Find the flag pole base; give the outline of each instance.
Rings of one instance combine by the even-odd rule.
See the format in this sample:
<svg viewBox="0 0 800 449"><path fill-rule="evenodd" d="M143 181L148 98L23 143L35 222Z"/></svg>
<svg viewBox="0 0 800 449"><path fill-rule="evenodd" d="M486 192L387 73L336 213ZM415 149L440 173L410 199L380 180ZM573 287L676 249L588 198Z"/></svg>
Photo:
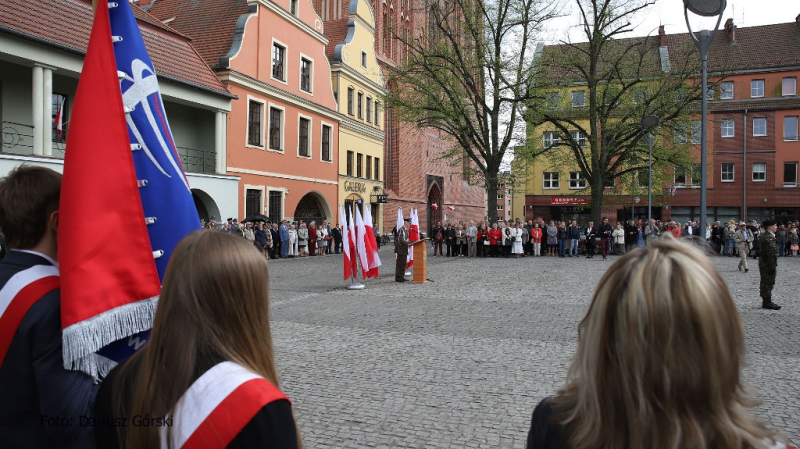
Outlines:
<svg viewBox="0 0 800 449"><path fill-rule="evenodd" d="M365 285L360 283L354 283L356 284L351 284L346 287L349 290L361 290L365 289Z"/></svg>
<svg viewBox="0 0 800 449"><path fill-rule="evenodd" d="M406 276L411 276L412 274L412 272L411 271L407 271L403 274Z"/></svg>

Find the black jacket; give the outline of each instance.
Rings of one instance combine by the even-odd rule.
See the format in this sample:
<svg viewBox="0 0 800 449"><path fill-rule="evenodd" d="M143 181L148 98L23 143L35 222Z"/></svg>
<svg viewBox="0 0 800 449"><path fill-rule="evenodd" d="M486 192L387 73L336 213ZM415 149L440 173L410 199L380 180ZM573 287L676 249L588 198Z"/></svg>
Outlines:
<svg viewBox="0 0 800 449"><path fill-rule="evenodd" d="M597 228L597 233L598 237L603 238L611 238L612 236L613 228L610 223L601 223Z"/></svg>
<svg viewBox="0 0 800 449"><path fill-rule="evenodd" d="M94 384L90 376L78 371L68 371L63 368L61 316L60 311L60 290L56 289L42 296L26 313L13 338L0 369L0 446L11 448L40 448L61 447L94 448L91 428L81 422L91 415L92 405L99 386ZM46 259L37 255L18 251L10 251L0 264L0 288L5 285L13 275L36 265L52 265Z"/></svg>

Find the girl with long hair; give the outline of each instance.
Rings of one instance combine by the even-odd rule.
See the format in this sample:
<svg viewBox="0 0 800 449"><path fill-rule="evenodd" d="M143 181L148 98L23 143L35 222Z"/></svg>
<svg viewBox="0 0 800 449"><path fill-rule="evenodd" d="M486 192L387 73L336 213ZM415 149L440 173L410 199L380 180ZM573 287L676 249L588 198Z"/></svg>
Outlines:
<svg viewBox="0 0 800 449"><path fill-rule="evenodd" d="M267 261L248 241L220 232L195 232L186 236L176 247L166 271L150 339L135 355L115 368L104 381L95 403L96 444L103 448L178 448L202 441L205 447L248 447L299 448L300 442L290 403L279 389L270 333Z"/></svg>
<svg viewBox="0 0 800 449"><path fill-rule="evenodd" d="M746 411L754 403L741 379L741 366L744 355L744 331L728 288L708 258L697 247L668 238L654 240L645 248L638 248L616 262L598 285L588 312L579 326L578 350L569 369L567 383L555 396L543 400L534 411L527 447L531 449L548 448L592 449L603 448L626 449L675 449L679 448L760 449L786 447L774 441L774 433Z"/></svg>

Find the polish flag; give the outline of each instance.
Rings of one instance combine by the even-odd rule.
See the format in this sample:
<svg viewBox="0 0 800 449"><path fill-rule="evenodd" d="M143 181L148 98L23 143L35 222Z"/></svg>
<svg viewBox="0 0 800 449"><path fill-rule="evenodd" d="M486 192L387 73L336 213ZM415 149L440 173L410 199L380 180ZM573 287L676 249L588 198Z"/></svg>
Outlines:
<svg viewBox="0 0 800 449"><path fill-rule="evenodd" d="M56 120L55 119L56 124L57 136L59 140L62 138L63 132L63 109L64 103L62 100L62 102L59 106L57 113Z"/></svg>
<svg viewBox="0 0 800 449"><path fill-rule="evenodd" d="M438 205L436 203L432 203L434 204L431 204L431 209L434 210L438 210Z"/></svg>
<svg viewBox="0 0 800 449"><path fill-rule="evenodd" d="M352 277L354 273L352 262L356 261L351 257L350 246L350 232L347 223L344 206L339 206L339 212L340 222L342 225L343 252L344 268L344 281Z"/></svg>
<svg viewBox="0 0 800 449"><path fill-rule="evenodd" d="M356 206L354 210L356 229L356 244L358 256L361 264L362 278L365 279L369 270L368 253L371 251L366 234L367 230L362 217L361 213Z"/></svg>
<svg viewBox="0 0 800 449"><path fill-rule="evenodd" d="M374 230L373 221L371 213L371 206L365 209L364 218L365 225L368 245L370 249L367 254L369 271L367 273L367 277L371 277L378 278L379 274L378 267L382 265L378 252L377 244L375 240L372 236L374 236Z"/></svg>
<svg viewBox="0 0 800 449"><path fill-rule="evenodd" d="M357 254L356 237L356 229L354 225L354 214L356 209L355 204L353 209L347 218L348 224L347 234L349 241L350 261L352 274L357 277L357 269L358 271L357 262L358 258Z"/></svg>
<svg viewBox="0 0 800 449"><path fill-rule="evenodd" d="M455 206L449 205L451 206L447 206L447 209L452 211L456 210Z"/></svg>
<svg viewBox="0 0 800 449"><path fill-rule="evenodd" d="M409 241L412 242L419 240L419 227L417 214L417 210L414 208L412 208L410 214L411 223L409 233ZM407 260L406 269L410 268L413 264L413 252L414 251L410 250Z"/></svg>

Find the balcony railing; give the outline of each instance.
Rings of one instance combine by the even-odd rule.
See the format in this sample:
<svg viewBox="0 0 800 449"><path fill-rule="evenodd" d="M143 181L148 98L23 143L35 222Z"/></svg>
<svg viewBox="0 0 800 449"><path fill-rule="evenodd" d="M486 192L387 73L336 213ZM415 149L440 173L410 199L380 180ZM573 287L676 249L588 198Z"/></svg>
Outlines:
<svg viewBox="0 0 800 449"><path fill-rule="evenodd" d="M33 126L9 121L4 121L0 123L2 127L0 145L0 152L5 153L29 156L33 155ZM53 130L53 140L52 144L53 152L53 157L63 158L66 146L66 133L64 133L58 138L56 130Z"/></svg>
<svg viewBox="0 0 800 449"><path fill-rule="evenodd" d="M183 147L178 147L177 149L184 171L194 173L205 173L212 174L216 173L216 152L209 150L202 150Z"/></svg>

